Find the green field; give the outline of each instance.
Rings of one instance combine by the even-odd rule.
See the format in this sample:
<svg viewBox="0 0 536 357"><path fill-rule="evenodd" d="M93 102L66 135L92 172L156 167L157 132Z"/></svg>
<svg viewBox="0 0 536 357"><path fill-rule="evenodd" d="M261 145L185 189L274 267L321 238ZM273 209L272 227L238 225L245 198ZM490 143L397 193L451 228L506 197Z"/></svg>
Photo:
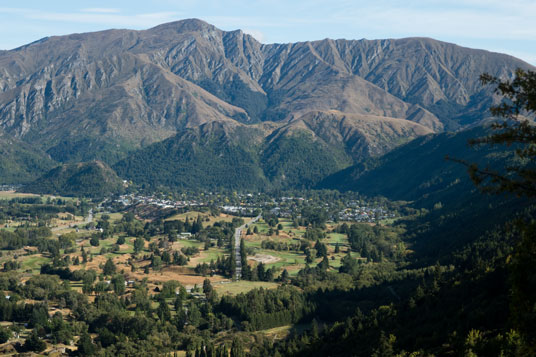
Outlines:
<svg viewBox="0 0 536 357"><path fill-rule="evenodd" d="M301 333L306 330L310 329L311 325L310 323L306 324L298 324L293 326L291 325L287 325L273 328L259 331L269 338L274 339L281 339L285 338L292 332L297 333Z"/></svg>
<svg viewBox="0 0 536 357"><path fill-rule="evenodd" d="M0 200L9 200L14 198L27 197L40 197L40 195L34 194L20 193L12 191L0 191ZM41 196L44 198L45 198L45 196Z"/></svg>
<svg viewBox="0 0 536 357"><path fill-rule="evenodd" d="M166 221L176 220L180 220L185 221L187 217L190 221L195 220L200 216L203 218L203 226L212 225L216 222L223 221L227 222L231 222L235 217L230 215L222 214L218 216L213 216L208 212L189 211L189 212L178 214L167 218ZM243 218L246 223L250 220L247 218Z"/></svg>
<svg viewBox="0 0 536 357"><path fill-rule="evenodd" d="M388 219L384 219L378 222L381 224L384 225L391 225L396 222L396 221L400 219L401 218L386 218Z"/></svg>
<svg viewBox="0 0 536 357"><path fill-rule="evenodd" d="M49 262L50 260L49 258L41 256L42 255L34 255L36 256L25 257L22 261L22 270L26 271L24 270L40 271L41 266Z"/></svg>
<svg viewBox="0 0 536 357"><path fill-rule="evenodd" d="M224 250L217 248L212 247L207 251L201 250L200 254L200 258L196 261L198 262L205 263L209 263L212 259L215 263L219 256L223 257L226 253L228 256L228 250Z"/></svg>
<svg viewBox="0 0 536 357"><path fill-rule="evenodd" d="M181 248L186 247L195 247L199 248L204 245L201 242L192 240L182 239L183 240L178 240L176 244Z"/></svg>
<svg viewBox="0 0 536 357"><path fill-rule="evenodd" d="M236 295L241 293L245 293L256 288L273 289L277 288L279 284L270 282L248 281L233 281L235 282L215 283L213 285L214 289L221 295Z"/></svg>
<svg viewBox="0 0 536 357"><path fill-rule="evenodd" d="M305 256L302 252L290 251L279 251L261 248L262 241L265 240L276 242L298 242L305 232L306 227L293 228L293 223L289 220L280 220L280 224L283 226L282 235L278 236L265 236L270 227L264 222L260 222L255 224L258 230L258 235L248 236L246 239L246 247L253 248L256 254L266 255L275 257L279 259L277 262L267 262L265 267L270 268L274 267L280 271L284 269L288 270L290 275L293 276L297 274L299 270L305 267ZM329 258L330 266L337 270L341 264L341 258L344 256L348 246L348 240L346 234L336 233L329 233L326 238L322 242L328 246ZM336 244L339 244L342 253L336 254L333 253ZM315 258L315 262L311 264L313 266L321 260ZM310 243L314 246L314 241ZM288 234L290 230L290 239Z"/></svg>
<svg viewBox="0 0 536 357"><path fill-rule="evenodd" d="M252 225L251 227L252 231L256 226L259 233L260 234L266 234L269 230L270 227L269 227L267 223L266 223L262 220L260 220Z"/></svg>
<svg viewBox="0 0 536 357"><path fill-rule="evenodd" d="M103 214L110 216L109 221L114 223L121 220L123 216L123 214L121 213L97 213L94 217L94 221L96 221L100 220Z"/></svg>
<svg viewBox="0 0 536 357"><path fill-rule="evenodd" d="M329 243L329 245L333 245L333 246L338 243L342 246L343 245L347 245L348 241L346 234L338 233L329 233L326 240L324 240L324 243Z"/></svg>
<svg viewBox="0 0 536 357"><path fill-rule="evenodd" d="M14 198L31 197L42 197L43 202L46 202L47 198L56 199L61 199L65 201L78 201L78 199L79 198L48 195L42 195L27 193L23 193L11 191L0 191L0 200L10 200Z"/></svg>

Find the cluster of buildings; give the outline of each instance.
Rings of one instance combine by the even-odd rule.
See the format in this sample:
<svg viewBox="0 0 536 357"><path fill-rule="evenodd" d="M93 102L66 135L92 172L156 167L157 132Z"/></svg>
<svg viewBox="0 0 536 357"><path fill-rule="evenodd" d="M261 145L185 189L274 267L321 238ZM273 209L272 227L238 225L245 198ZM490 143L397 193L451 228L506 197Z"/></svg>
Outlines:
<svg viewBox="0 0 536 357"><path fill-rule="evenodd" d="M146 196L136 195L130 194L132 195L125 195L121 196L113 202L122 204L123 206L127 206L139 204L149 205L156 206L162 208L182 208L192 206L202 206L206 205L206 203L196 199L188 200L182 200L174 201L176 200L163 199L152 196Z"/></svg>
<svg viewBox="0 0 536 357"><path fill-rule="evenodd" d="M300 197L283 196L275 198L259 194L237 194L227 195L208 192L202 194L186 196L176 200L132 194L121 196L113 202L126 206L141 204L155 206L163 209L207 206L210 205L219 207L223 213L244 216L251 216L256 214L259 210L268 211L277 216L283 218L299 217L303 208L315 204L313 201ZM333 220L357 222L371 222L397 217L394 213L379 204L371 204L361 200L348 200L344 202L318 202L319 207L325 210Z"/></svg>
<svg viewBox="0 0 536 357"><path fill-rule="evenodd" d="M381 207L371 207L361 206L363 207L347 208L343 210L338 213L338 220L342 221L365 222L371 223L391 218L395 218L397 216L393 213L388 211Z"/></svg>
<svg viewBox="0 0 536 357"><path fill-rule="evenodd" d="M23 186L21 185L0 185L0 191L15 191L21 188Z"/></svg>
<svg viewBox="0 0 536 357"><path fill-rule="evenodd" d="M224 206L220 206L222 212L225 213L234 215L249 216L253 215L254 211L258 209L258 207L244 206L240 206L222 205Z"/></svg>

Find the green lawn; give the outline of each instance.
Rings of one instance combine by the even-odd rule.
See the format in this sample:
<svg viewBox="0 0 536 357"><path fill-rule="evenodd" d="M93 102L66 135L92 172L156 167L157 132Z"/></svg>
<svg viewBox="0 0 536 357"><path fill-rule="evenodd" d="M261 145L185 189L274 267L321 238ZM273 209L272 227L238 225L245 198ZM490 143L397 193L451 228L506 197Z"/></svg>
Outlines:
<svg viewBox="0 0 536 357"><path fill-rule="evenodd" d="M338 243L342 246L342 245L346 245L348 242L348 240L346 234L336 233L329 233L326 240L323 242L329 243L329 244L334 246L337 242Z"/></svg>
<svg viewBox="0 0 536 357"><path fill-rule="evenodd" d="M116 222L121 220L123 216L123 214L121 213L97 213L94 218L95 222L96 221L100 220L103 214L107 215L110 217L109 220L111 222Z"/></svg>
<svg viewBox="0 0 536 357"><path fill-rule="evenodd" d="M283 230L288 231L289 229L293 229L293 222L289 220L286 220L280 219L279 222L283 227Z"/></svg>
<svg viewBox="0 0 536 357"><path fill-rule="evenodd" d="M214 283L213 285L214 289L221 295L236 295L241 293L245 293L256 288L273 289L277 288L279 284L271 282L245 281L234 281L236 282Z"/></svg>
<svg viewBox="0 0 536 357"><path fill-rule="evenodd" d="M44 204L47 200L49 198L60 199L64 201L78 201L78 198L72 197L55 196L51 195L43 195L27 193L23 193L10 191L0 191L0 200L10 200L14 198L29 197L41 197Z"/></svg>
<svg viewBox="0 0 536 357"><path fill-rule="evenodd" d="M251 226L251 230L253 231L255 226L260 234L264 234L268 232L270 228L267 223L263 222L265 221L260 220Z"/></svg>
<svg viewBox="0 0 536 357"><path fill-rule="evenodd" d="M274 263L270 263L266 264L267 268L275 267L280 269L284 269L289 266L298 265L305 265L305 257L302 253L286 251L262 250L263 249L256 251L260 254L270 255L279 258L280 260Z"/></svg>
<svg viewBox="0 0 536 357"><path fill-rule="evenodd" d="M303 333L306 329L307 330L311 328L311 324L310 323L306 324L288 325L258 331L264 334L271 339L282 339L288 336L291 331L299 333Z"/></svg>
<svg viewBox="0 0 536 357"><path fill-rule="evenodd" d="M14 198L27 197L38 197L41 195L33 194L21 193L10 191L0 191L0 200L9 200ZM43 196L43 201L46 201L46 196Z"/></svg>
<svg viewBox="0 0 536 357"><path fill-rule="evenodd" d="M130 254L134 253L134 240L137 238L133 237L125 237L125 244L129 247L125 249L124 248L119 252L123 253L130 253Z"/></svg>
<svg viewBox="0 0 536 357"><path fill-rule="evenodd" d="M177 241L180 248L187 247L195 247L199 248L205 244L198 241L183 239L181 239Z"/></svg>
<svg viewBox="0 0 536 357"><path fill-rule="evenodd" d="M332 267L338 269L341 265L341 260L343 256L339 255L335 255L335 259L333 261L330 257L329 259L329 263L330 267Z"/></svg>
<svg viewBox="0 0 536 357"><path fill-rule="evenodd" d="M212 216L209 212L190 211L183 213L179 214L166 218L166 221L176 220L180 220L184 221L187 218L191 220L197 220L198 216L201 216L203 220L203 226L210 226L217 222L221 221L230 222L236 217L229 215ZM243 218L246 223L249 218Z"/></svg>
<svg viewBox="0 0 536 357"><path fill-rule="evenodd" d="M41 266L49 262L50 260L49 258L38 255L34 255L36 256L30 256L23 260L22 265L22 270L30 270L36 271L34 270L40 271Z"/></svg>
<svg viewBox="0 0 536 357"><path fill-rule="evenodd" d="M295 236L301 238L305 233L305 228L293 228L289 230L291 231L291 233ZM285 229L286 232L288 232L288 229Z"/></svg>
<svg viewBox="0 0 536 357"><path fill-rule="evenodd" d="M99 242L99 246L96 247L90 246L91 247L89 251L91 253L96 254L100 253L101 249L104 248L109 248L116 243L117 239L118 238L107 238L109 239L101 240Z"/></svg>
<svg viewBox="0 0 536 357"><path fill-rule="evenodd" d="M222 257L226 254L228 254L228 250L223 250L219 248L215 248L213 247L206 251L202 250L200 259L197 261L208 263L213 259L215 263L219 256L223 256Z"/></svg>
<svg viewBox="0 0 536 357"><path fill-rule="evenodd" d="M398 220L400 219L398 218L386 218L388 219L384 219L379 222L380 224L385 225L391 225Z"/></svg>
<svg viewBox="0 0 536 357"><path fill-rule="evenodd" d="M245 243L246 247L250 247L254 248L261 249L261 241L247 241L246 239Z"/></svg>

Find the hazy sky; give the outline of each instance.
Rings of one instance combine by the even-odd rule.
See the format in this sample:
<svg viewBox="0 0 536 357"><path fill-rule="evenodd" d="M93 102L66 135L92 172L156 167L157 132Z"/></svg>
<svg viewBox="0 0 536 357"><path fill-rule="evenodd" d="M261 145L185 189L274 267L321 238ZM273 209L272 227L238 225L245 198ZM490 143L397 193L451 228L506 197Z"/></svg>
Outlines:
<svg viewBox="0 0 536 357"><path fill-rule="evenodd" d="M26 0L22 1L0 0L0 49L11 49L47 36L116 28L145 29L161 23L188 18L200 18L224 30L242 29L264 43L305 41L332 38L360 39L397 38L413 36L429 37L466 46L511 54L536 65L536 0L332 0L328 1L312 0L232 0L225 1L207 0L106 0L79 1L67 0Z"/></svg>

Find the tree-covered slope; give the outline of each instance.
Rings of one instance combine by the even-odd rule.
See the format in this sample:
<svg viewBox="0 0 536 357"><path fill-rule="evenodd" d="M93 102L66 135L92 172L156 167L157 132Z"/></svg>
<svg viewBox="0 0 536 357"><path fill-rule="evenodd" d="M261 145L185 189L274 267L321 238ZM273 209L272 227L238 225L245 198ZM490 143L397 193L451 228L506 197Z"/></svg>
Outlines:
<svg viewBox="0 0 536 357"><path fill-rule="evenodd" d="M319 140L314 140L312 134L307 131L296 131L289 135L282 135L267 143L261 157L261 161L266 177L277 187L306 188L312 187L316 183L328 175L351 163L350 157L339 147L331 147Z"/></svg>
<svg viewBox="0 0 536 357"><path fill-rule="evenodd" d="M123 182L112 169L103 163L98 161L74 164L64 164L53 169L38 179L24 186L23 190L27 192L46 194L54 194L67 196L98 197L103 197L107 195L124 192Z"/></svg>
<svg viewBox="0 0 536 357"><path fill-rule="evenodd" d="M178 188L211 189L215 188L246 189L260 189L265 186L266 181L260 168L256 151L257 139L262 137L255 128L244 127L233 124L219 123L209 123L198 128L186 130L177 135L162 142L156 143L133 153L123 160L114 165L114 169L122 176L146 187L156 187L160 186Z"/></svg>
<svg viewBox="0 0 536 357"><path fill-rule="evenodd" d="M55 162L43 152L30 146L22 141L12 137L4 133L0 130L0 184L22 184L33 180L36 176L40 176L48 170L55 166Z"/></svg>
<svg viewBox="0 0 536 357"><path fill-rule="evenodd" d="M454 133L445 133L423 136L397 148L383 156L378 158L366 160L326 178L319 186L325 188L356 191L370 196L381 195L394 200L403 200L412 201L425 199L429 201L433 198L439 201L443 198L449 199L449 195L459 192L476 190L468 175L466 166L454 161L446 160L446 156L484 165L492 165L499 160L503 161L513 157L511 148L501 147L472 147L468 144L469 140L487 135L486 130L481 126Z"/></svg>
<svg viewBox="0 0 536 357"><path fill-rule="evenodd" d="M132 153L126 158L113 166L121 176L148 187L189 188L197 189L216 188L238 189L295 188L311 188L326 177L353 164L356 158L373 156L387 151L408 140L432 132L427 127L405 120L370 116L348 115L337 112L312 112L288 123L265 123L246 125L229 120L204 124L197 128L188 129L175 136Z"/></svg>
<svg viewBox="0 0 536 357"><path fill-rule="evenodd" d="M446 156L477 164L481 167L503 168L505 164L514 160L513 148L505 146L469 146L468 140L485 136L490 133L484 127L476 127L462 132L436 134L420 137L395 149L382 157L365 161L334 174L320 183L318 187L343 190L351 190L370 196L383 196L393 200L413 201L413 206L418 209L425 208L425 214L419 216L407 223L411 231L415 232L408 240L419 254L420 260L430 263L447 256L490 228L490 223L499 224L531 202L511 196L482 194L470 179L466 166L451 160L446 160Z"/></svg>

